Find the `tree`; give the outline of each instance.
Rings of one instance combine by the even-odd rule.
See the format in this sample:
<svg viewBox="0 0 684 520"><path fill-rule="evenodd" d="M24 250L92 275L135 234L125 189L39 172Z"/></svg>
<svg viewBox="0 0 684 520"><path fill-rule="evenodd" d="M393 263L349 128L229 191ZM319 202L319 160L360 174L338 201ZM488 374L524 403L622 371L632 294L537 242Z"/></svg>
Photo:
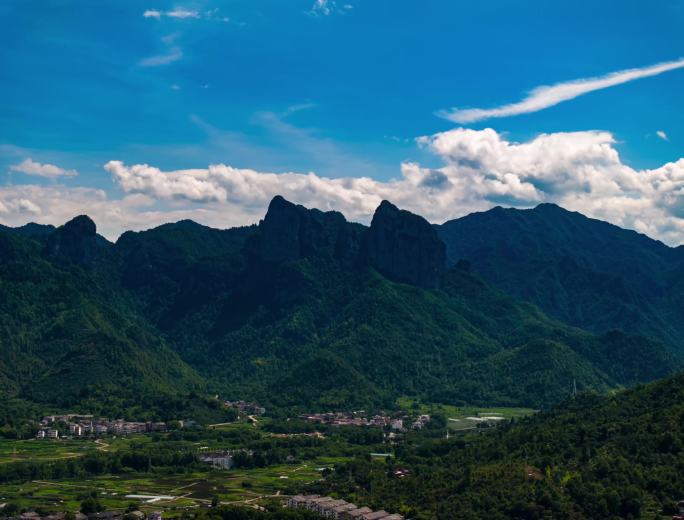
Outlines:
<svg viewBox="0 0 684 520"><path fill-rule="evenodd" d="M81 504L80 510L82 513L87 515L99 512L104 510L104 508L100 502L95 498L90 497L84 500Z"/></svg>
<svg viewBox="0 0 684 520"><path fill-rule="evenodd" d="M16 515L20 510L18 503L10 502L2 509L2 516L6 516L8 517Z"/></svg>

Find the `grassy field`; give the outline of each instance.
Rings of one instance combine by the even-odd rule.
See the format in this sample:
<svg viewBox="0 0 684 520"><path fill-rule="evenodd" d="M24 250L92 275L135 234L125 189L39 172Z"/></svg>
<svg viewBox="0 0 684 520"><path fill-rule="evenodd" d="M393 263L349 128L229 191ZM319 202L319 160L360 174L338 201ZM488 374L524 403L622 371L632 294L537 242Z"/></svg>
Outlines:
<svg viewBox="0 0 684 520"><path fill-rule="evenodd" d="M101 503L109 509L124 509L129 503L136 503L143 510L165 510L169 511L209 504L215 495L224 503L249 503L271 497L285 496L296 491L299 486L320 479L322 470L346 459L342 458L323 457L298 464L274 466L268 468L240 469L225 471L212 471L169 476L145 474L131 474L96 477L80 480L33 481L28 483L0 485L0 502L16 502L22 507L41 508L57 510L77 510L84 496L94 491ZM149 502L145 499L126 499L126 495L170 496L175 498Z"/></svg>
<svg viewBox="0 0 684 520"><path fill-rule="evenodd" d="M98 447L93 440L68 440L64 439L54 440L39 440L35 439L25 440L14 440L0 439L0 464L15 462L29 461L33 461L37 462L77 457L81 456L88 451Z"/></svg>
<svg viewBox="0 0 684 520"><path fill-rule="evenodd" d="M449 405L423 403L415 399L408 397L397 398L397 405L410 412L418 414L443 415L448 418L448 427L452 430L466 430L477 426L480 421L469 420L468 417L498 416L506 419L510 419L524 417L536 413L536 410L528 408L492 407L460 407Z"/></svg>

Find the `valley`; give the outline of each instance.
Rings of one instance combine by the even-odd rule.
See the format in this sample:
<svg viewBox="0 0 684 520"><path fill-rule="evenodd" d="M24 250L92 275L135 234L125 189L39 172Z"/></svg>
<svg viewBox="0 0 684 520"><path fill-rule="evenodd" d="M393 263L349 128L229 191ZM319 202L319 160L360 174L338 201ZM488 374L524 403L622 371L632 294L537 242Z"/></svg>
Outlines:
<svg viewBox="0 0 684 520"><path fill-rule="evenodd" d="M259 225L219 231L186 220L137 233L124 233L115 244L103 239L88 216L78 217L57 228L0 230L0 393L0 504L12 511L56 512L98 508L123 518L133 511L182 518L219 514L223 520L243 518L318 518L308 507L283 508L288 498L303 494L316 495L415 520L499 518L656 519L675 512L681 483L681 358L676 337L640 325L624 326L622 313L602 313L604 326L575 320L498 278L497 255L475 248L455 249L453 237L469 245L463 223L434 227L418 216L383 201L369 227L349 222L340 214L304 208L276 196ZM600 308L585 308L568 293L568 304L584 315L598 315ZM562 212L583 233L583 226L602 226ZM610 227L605 240L617 240L624 232ZM676 290L657 301L676 300ZM533 267L538 276L558 276ZM530 254L530 266L542 261Z"/></svg>

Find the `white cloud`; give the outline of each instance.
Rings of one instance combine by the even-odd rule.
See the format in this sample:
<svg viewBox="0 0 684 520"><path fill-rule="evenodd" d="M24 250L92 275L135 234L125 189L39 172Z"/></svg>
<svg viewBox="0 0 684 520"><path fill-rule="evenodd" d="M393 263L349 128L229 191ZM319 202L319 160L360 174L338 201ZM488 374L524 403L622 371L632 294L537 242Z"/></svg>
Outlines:
<svg viewBox="0 0 684 520"><path fill-rule="evenodd" d="M665 141L669 141L669 138L665 131L661 130L658 130L656 133L657 136L661 139Z"/></svg>
<svg viewBox="0 0 684 520"><path fill-rule="evenodd" d="M382 182L368 177L324 178L312 173L268 173L236 168L220 164L201 169L165 172L147 165L127 166L120 162L111 162L105 167L125 193L139 193L161 200L201 203L215 209L234 206L259 209L253 214L257 220L273 195L280 194L296 202L321 209L338 209L354 220L367 221L380 201L386 199L437 222L498 205L521 207L530 207L542 202L555 202L568 208L642 232L671 243L684 242L684 159L652 170L637 170L623 163L615 147L615 139L610 133L598 131L544 134L524 143L512 143L493 130L457 129L418 139L419 144L442 160L443 166L429 169L416 163L402 163L401 178Z"/></svg>
<svg viewBox="0 0 684 520"><path fill-rule="evenodd" d="M488 109L475 108L471 109L459 109L455 108L439 112L440 116L457 123L471 123L487 119L513 116L521 114L536 112L594 91L604 89L639 79L657 75L684 67L684 57L677 60L640 68L627 69L598 77L580 79L548 86L535 87L522 101Z"/></svg>
<svg viewBox="0 0 684 520"><path fill-rule="evenodd" d="M18 164L9 166L11 171L23 173L27 175L38 176L48 178L69 177L73 177L77 175L77 170L67 170L53 164L34 162L30 157Z"/></svg>
<svg viewBox="0 0 684 520"><path fill-rule="evenodd" d="M672 244L684 243L684 158L653 169L638 170L624 163L615 147L615 138L608 132L596 131L544 134L525 142L512 142L492 129L476 130L460 128L418 139L419 145L439 159L441 166L433 168L410 162L402 164L400 178L382 181L366 177L327 178L311 173L271 173L216 164L200 169L164 171L146 164L128 165L112 160L104 166L123 193L123 198L111 198L104 191L60 186L0 186L0 221L16 225L30 220L58 224L82 212L90 214L107 237L114 238L125 229L140 229L183 218L190 218L207 225L224 228L257 222L262 217L271 198L279 194L294 202L325 210L337 209L354 221L368 222L380 201L387 199L434 222L439 222L498 205L530 208L541 202L555 202L564 207L638 231Z"/></svg>
<svg viewBox="0 0 684 520"><path fill-rule="evenodd" d="M177 8L166 13L168 17L181 19L192 18L199 18L199 14L197 11L189 10L181 8Z"/></svg>
<svg viewBox="0 0 684 520"><path fill-rule="evenodd" d="M167 52L162 54L151 56L140 60L139 65L145 67L151 67L167 65L181 59L183 55L182 49L177 45L175 44L178 34L172 34L161 38L162 43L167 47Z"/></svg>
<svg viewBox="0 0 684 520"><path fill-rule="evenodd" d="M147 58L142 59L139 63L141 66L148 67L158 66L165 65L175 62L182 58L182 50L178 47L173 47L165 54L152 56Z"/></svg>
<svg viewBox="0 0 684 520"><path fill-rule="evenodd" d="M334 1L330 0L315 0L309 12L310 14L327 16L331 14L334 6Z"/></svg>
<svg viewBox="0 0 684 520"><path fill-rule="evenodd" d="M167 11L162 11L154 9L144 10L143 17L148 18L161 19L162 17L166 17L178 19L196 19L200 18L200 14L198 11L181 8L177 8ZM213 15L217 10L212 11L207 11L206 15L209 17Z"/></svg>
<svg viewBox="0 0 684 520"><path fill-rule="evenodd" d="M312 6L306 13L313 16L328 16L337 13L342 13L351 11L353 9L353 5L347 3L338 8L337 4L335 0L315 0Z"/></svg>

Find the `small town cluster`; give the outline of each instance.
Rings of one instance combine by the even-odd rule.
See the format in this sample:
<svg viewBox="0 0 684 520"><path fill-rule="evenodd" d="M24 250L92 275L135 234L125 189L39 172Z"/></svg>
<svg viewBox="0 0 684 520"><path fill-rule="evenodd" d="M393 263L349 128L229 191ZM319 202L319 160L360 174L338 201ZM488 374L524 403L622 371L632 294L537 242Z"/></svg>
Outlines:
<svg viewBox="0 0 684 520"><path fill-rule="evenodd" d="M87 436L96 436L108 434L125 435L134 433L163 432L167 430L167 425L163 422L131 422L120 419L114 420L109 420L105 418L97 418L92 415L74 414L54 415L44 417L40 423L40 427L35 437L39 439L55 439L66 436L78 437Z"/></svg>
<svg viewBox="0 0 684 520"><path fill-rule="evenodd" d="M397 431L406 431L409 427L412 429L421 429L427 425L430 421L430 415L421 415L413 420L407 416L395 418L385 415L375 415L371 417L364 416L364 412L329 412L325 413L303 414L298 417L307 421L337 426L370 426L384 428L388 427L392 430Z"/></svg>
<svg viewBox="0 0 684 520"><path fill-rule="evenodd" d="M313 495L297 495L288 499L287 504L287 508L304 508L317 513L324 518L334 519L355 520L404 520L404 516L397 514L393 514L383 510L379 511L374 511L368 507L360 507L355 504L347 502L343 500L325 496Z"/></svg>

